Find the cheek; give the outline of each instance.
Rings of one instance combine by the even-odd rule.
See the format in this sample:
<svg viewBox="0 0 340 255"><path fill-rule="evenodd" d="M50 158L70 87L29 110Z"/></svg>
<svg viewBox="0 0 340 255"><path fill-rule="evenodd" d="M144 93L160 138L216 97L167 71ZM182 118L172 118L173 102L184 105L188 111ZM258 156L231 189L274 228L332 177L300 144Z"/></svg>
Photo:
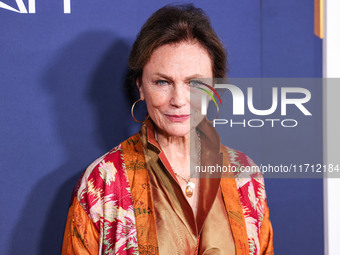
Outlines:
<svg viewBox="0 0 340 255"><path fill-rule="evenodd" d="M154 111L155 108L159 108L166 107L169 105L169 100L168 93L164 91L163 92L155 91L147 91L149 92L145 93L145 99L147 103L148 110L150 111Z"/></svg>
<svg viewBox="0 0 340 255"><path fill-rule="evenodd" d="M201 110L202 99L202 95L204 95L204 94L197 90L192 90L190 94L190 101L191 111L192 113Z"/></svg>
<svg viewBox="0 0 340 255"><path fill-rule="evenodd" d="M192 110L196 110L200 108L201 106L201 97L197 96L191 96L190 101L190 105L192 109Z"/></svg>

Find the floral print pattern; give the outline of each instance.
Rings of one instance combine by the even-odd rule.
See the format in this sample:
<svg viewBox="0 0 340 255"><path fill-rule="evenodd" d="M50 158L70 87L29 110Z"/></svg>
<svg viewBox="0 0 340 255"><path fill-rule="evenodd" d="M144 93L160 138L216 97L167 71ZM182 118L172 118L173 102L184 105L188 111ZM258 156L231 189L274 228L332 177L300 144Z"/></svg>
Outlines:
<svg viewBox="0 0 340 255"><path fill-rule="evenodd" d="M99 254L111 255L112 254L138 254L137 233L133 208L129 184L127 178L125 166L122 155L121 146L118 146L110 152L98 160L87 169L80 183L77 193L78 200L93 222L99 234L100 245L99 246Z"/></svg>
<svg viewBox="0 0 340 255"><path fill-rule="evenodd" d="M259 172L254 172L250 174L245 171L237 171L235 175L235 179L237 186L240 199L245 220L248 238L249 250L249 254L254 255L260 255L260 242L259 240L261 224L263 219L265 205L266 199L263 175ZM229 155L231 167L232 166L238 167L239 170L242 165L244 167L248 166L253 168L251 169L256 169L256 164L247 156L241 152L228 147L226 147Z"/></svg>
<svg viewBox="0 0 340 255"><path fill-rule="evenodd" d="M126 166L124 160L121 144L90 165L83 175L76 187L74 195L76 196L81 206L94 224L99 234L99 254L111 255L112 254L158 254L158 246L142 245L138 246L136 220L135 218L130 186L128 179ZM263 177L260 173L256 172L249 175L238 171L235 175L235 180L242 208L248 239L249 254L256 255L260 255L260 248L259 233L264 215L266 200ZM242 166L256 166L252 160L244 154L231 148L225 147L227 151L231 166L235 166L239 169ZM139 140L137 136L133 138ZM143 164L146 162L138 162Z"/></svg>

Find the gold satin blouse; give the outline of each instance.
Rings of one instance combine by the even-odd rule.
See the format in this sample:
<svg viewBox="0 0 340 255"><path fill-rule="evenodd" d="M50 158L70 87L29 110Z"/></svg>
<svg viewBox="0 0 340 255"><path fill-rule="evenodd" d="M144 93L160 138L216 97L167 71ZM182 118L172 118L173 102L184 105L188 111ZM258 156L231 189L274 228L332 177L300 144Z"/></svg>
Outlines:
<svg viewBox="0 0 340 255"><path fill-rule="evenodd" d="M154 133L154 124L149 120L142 128L140 132L141 139L144 149L145 158L150 180L151 190L155 213L159 250L159 254L194 254L198 245L198 254L231 255L235 255L235 247L229 223L225 205L222 198L219 178L204 178L200 179L197 217L195 218L193 211L181 189L165 155L155 138ZM210 157L209 150L202 150L202 162L205 158ZM202 140L202 146L207 142Z"/></svg>

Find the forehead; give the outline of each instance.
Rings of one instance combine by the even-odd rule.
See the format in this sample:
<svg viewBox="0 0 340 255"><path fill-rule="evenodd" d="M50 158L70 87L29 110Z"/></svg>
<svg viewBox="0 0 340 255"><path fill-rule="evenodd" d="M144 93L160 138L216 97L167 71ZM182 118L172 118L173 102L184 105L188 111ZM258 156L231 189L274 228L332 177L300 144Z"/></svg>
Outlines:
<svg viewBox="0 0 340 255"><path fill-rule="evenodd" d="M206 49L197 42L189 42L188 41L176 43L163 45L155 49L146 65L144 67L143 73L151 74L154 73L166 73L167 75L180 76L188 76L194 74L199 74L202 76L212 77L212 61L209 54Z"/></svg>

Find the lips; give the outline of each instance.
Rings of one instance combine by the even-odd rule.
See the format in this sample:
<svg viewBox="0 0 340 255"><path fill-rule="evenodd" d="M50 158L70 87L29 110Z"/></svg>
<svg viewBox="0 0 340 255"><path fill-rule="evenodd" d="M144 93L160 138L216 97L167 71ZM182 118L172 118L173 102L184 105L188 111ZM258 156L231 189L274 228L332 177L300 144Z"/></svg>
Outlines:
<svg viewBox="0 0 340 255"><path fill-rule="evenodd" d="M166 115L167 118L173 122L182 122L188 120L190 118L190 114L186 114L188 115Z"/></svg>

